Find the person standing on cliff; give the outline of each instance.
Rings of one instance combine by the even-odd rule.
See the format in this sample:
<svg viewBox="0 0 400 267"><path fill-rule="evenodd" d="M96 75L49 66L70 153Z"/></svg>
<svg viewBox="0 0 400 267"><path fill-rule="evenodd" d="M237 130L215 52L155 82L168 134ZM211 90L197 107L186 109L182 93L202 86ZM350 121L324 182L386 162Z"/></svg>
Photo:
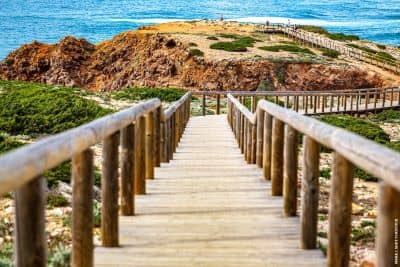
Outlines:
<svg viewBox="0 0 400 267"><path fill-rule="evenodd" d="M220 21L222 22L224 19L223 15L220 16Z"/></svg>

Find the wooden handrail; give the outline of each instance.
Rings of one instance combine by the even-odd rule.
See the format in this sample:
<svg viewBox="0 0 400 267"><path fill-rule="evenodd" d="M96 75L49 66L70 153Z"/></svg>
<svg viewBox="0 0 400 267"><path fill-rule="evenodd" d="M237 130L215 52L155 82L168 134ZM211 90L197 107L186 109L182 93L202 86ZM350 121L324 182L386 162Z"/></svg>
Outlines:
<svg viewBox="0 0 400 267"><path fill-rule="evenodd" d="M301 247L305 249L314 249L317 245L318 201L319 181L319 146L323 145L333 150L334 159L332 169L333 170L330 197L329 224L328 237L328 266L348 266L349 262L351 218L351 208L353 188L353 166L355 165L381 179L380 193L378 202L377 247L378 267L394 266L396 254L394 236L400 215L400 154L379 144L347 131L303 115L270 102L262 100L258 103L256 113L249 116L249 112L231 93L228 97L228 120L241 148L245 143L243 151L246 159L249 163L256 163L264 169L264 178L272 181L271 193L276 196L283 195L284 203L284 215L289 216L296 216L297 176L297 161L298 153L296 148L298 144L297 133L304 134L303 149L303 166L301 208ZM255 141L257 147L247 146ZM248 161L253 158L257 158L257 162ZM287 130L283 133L283 126Z"/></svg>
<svg viewBox="0 0 400 267"><path fill-rule="evenodd" d="M81 126L25 146L0 156L0 196L15 189L16 214L15 241L15 254L16 266L46 266L45 209L44 173L67 160L72 160L72 249L71 262L72 266L93 267L93 208L94 154L90 146L103 141L102 164L102 222L101 227L102 245L106 247L115 247L119 245L118 220L119 209L123 216L130 216L135 214L134 194L146 194L146 179L154 178L154 168L160 166L161 162L168 162L172 157L189 119L191 94L187 93L163 112L160 99L153 99L116 113L101 118ZM121 182L119 187L118 168L121 167ZM118 205L119 190L121 202L120 209Z"/></svg>
<svg viewBox="0 0 400 267"><path fill-rule="evenodd" d="M284 107L288 107L298 112L309 115L344 113L355 115L367 112L377 112L375 111L391 108L400 108L400 87L389 87L385 88L374 88L354 90L322 91L274 91L270 92L248 91L196 91L191 93L194 95L202 95L202 113L206 116L207 96L216 97L217 101L216 106L216 113L219 114L221 110L221 95L225 96L229 94L238 97L241 103L245 103L246 97L250 97L251 111L255 111L256 107L256 103L260 97L269 98L277 103L280 102Z"/></svg>

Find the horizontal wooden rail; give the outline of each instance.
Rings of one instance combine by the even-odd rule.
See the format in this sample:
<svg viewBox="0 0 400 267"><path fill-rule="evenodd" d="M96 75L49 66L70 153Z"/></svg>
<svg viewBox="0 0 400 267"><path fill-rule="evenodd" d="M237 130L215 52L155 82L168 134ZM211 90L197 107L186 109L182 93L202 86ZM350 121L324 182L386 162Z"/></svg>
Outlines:
<svg viewBox="0 0 400 267"><path fill-rule="evenodd" d="M249 152L249 148L245 149L245 158L249 158L247 153L255 153L258 160L257 164L264 169L264 175L267 180L271 179L272 195L283 195L284 203L284 209L283 213L287 216L295 216L297 208L295 199L297 195L297 156L298 134L304 134L303 149L303 166L301 204L301 247L305 249L314 249L317 245L318 201L319 181L319 147L322 145L334 151L332 183L330 193L329 227L328 234L328 266L349 266L351 218L351 208L353 188L353 165L357 166L380 179L381 186L378 204L377 250L378 266L394 266L399 257L394 237L400 216L400 154L374 142L352 133L298 113L294 111L264 100L258 102L256 113L249 115L249 110L232 95L228 95L228 121L238 141L240 147L256 140L256 149ZM249 134L253 128L257 128L256 134Z"/></svg>
<svg viewBox="0 0 400 267"><path fill-rule="evenodd" d="M206 115L207 101L207 96L211 98L216 98L216 114L220 114L221 108L221 96L225 97L229 94L237 97L242 104L250 105L250 110L254 112L257 102L263 98L281 105L285 107L290 108L300 113L308 115L329 114L339 113L356 115L369 112L375 112L386 109L395 108L400 108L400 87L393 87L346 90L322 91L270 91L266 92L258 91L198 91L192 92L192 94L202 96L202 103L203 115Z"/></svg>
<svg viewBox="0 0 400 267"><path fill-rule="evenodd" d="M153 178L154 168L171 159L190 116L191 93L186 93L183 97L171 105L167 110L163 112L160 99L153 99L70 130L44 139L0 156L0 196L12 191L16 191L16 221L15 256L16 266L46 266L46 254L45 219L44 214L45 204L44 173L67 160L72 160L72 182L73 186L72 201L72 245L71 266L93 267L93 210L94 154L90 146L103 142L102 163L102 222L101 227L102 245L106 247L119 247L118 213L127 216L135 215L134 194L146 194L146 178ZM121 168L121 179L118 172Z"/></svg>

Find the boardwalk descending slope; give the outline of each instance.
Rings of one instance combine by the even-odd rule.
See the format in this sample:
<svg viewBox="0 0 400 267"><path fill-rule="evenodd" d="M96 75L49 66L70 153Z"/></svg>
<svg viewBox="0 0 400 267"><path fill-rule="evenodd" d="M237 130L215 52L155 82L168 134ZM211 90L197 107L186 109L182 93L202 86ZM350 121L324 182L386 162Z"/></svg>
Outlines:
<svg viewBox="0 0 400 267"><path fill-rule="evenodd" d="M108 248L98 247L95 251L95 266L241 266L325 266L325 260L320 250L300 250L299 245L299 218L282 218L282 198L270 196L270 182L263 181L261 170L254 166L246 164L229 127L225 116L191 117L173 161L157 169L155 180L147 181L147 195L136 197L136 217L120 217L120 248Z"/></svg>

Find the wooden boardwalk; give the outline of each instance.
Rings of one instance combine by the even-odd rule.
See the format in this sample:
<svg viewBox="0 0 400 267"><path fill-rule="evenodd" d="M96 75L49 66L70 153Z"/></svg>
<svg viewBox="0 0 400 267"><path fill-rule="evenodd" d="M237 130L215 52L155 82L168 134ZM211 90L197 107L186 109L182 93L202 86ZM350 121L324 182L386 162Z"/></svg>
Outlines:
<svg viewBox="0 0 400 267"><path fill-rule="evenodd" d="M120 217L120 248L95 247L95 266L104 266L242 266L323 266L327 263L320 250L302 250L299 246L300 223L298 217L284 218L282 214L282 197L271 197L271 183L262 179L262 169L246 163L229 126L225 115L218 116L192 117L189 122L173 160L156 169L154 180L147 180L147 195L135 196L136 216Z"/></svg>

